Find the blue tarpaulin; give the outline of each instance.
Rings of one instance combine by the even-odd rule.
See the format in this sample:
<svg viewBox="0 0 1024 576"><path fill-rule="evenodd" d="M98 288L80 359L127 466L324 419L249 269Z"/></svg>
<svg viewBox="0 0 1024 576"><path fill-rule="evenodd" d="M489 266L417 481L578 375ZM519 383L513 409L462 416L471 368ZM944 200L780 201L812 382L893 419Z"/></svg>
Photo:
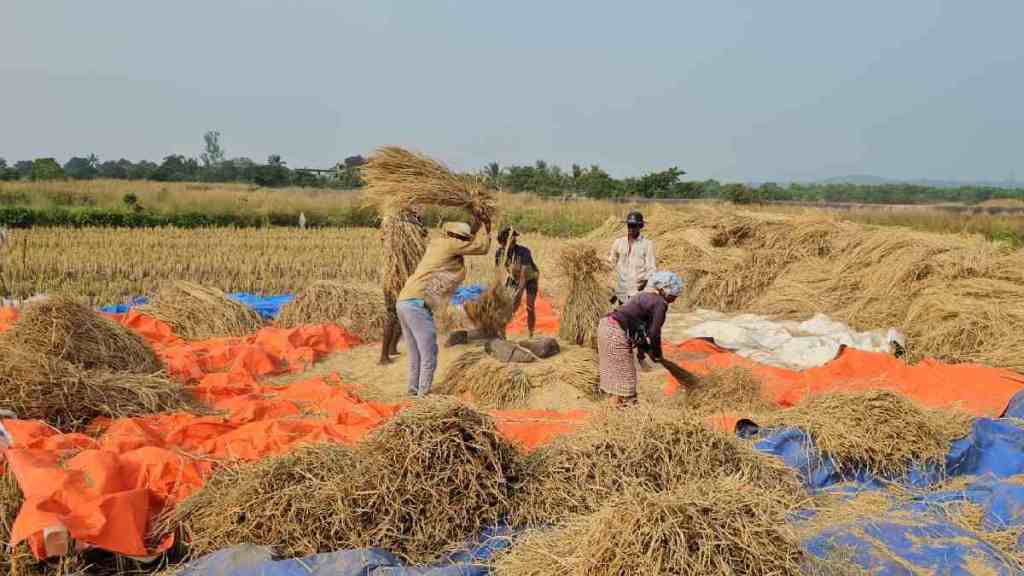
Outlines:
<svg viewBox="0 0 1024 576"><path fill-rule="evenodd" d="M98 308L100 311L111 314L124 314L134 307L143 305L148 303L148 299L145 297L136 297L126 304L111 305Z"/></svg>
<svg viewBox="0 0 1024 576"><path fill-rule="evenodd" d="M475 300L481 296L485 290L483 286L479 284L472 284L459 287L450 299L451 304L456 305L461 305L468 301L472 301Z"/></svg>
<svg viewBox="0 0 1024 576"><path fill-rule="evenodd" d="M290 294L268 296L264 296L242 292L235 292L228 295L232 298L248 306L258 313L265 320L273 320L279 313L281 308L294 300L294 296Z"/></svg>

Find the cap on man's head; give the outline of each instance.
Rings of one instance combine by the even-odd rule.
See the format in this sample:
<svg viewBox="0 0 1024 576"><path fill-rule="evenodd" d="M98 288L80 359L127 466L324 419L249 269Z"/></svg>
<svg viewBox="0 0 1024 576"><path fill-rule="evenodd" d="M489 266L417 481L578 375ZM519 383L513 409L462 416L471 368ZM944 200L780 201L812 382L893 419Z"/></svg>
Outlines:
<svg viewBox="0 0 1024 576"><path fill-rule="evenodd" d="M468 223L460 222L446 222L441 229L447 234L453 234L467 238L471 238L473 235L471 227Z"/></svg>
<svg viewBox="0 0 1024 576"><path fill-rule="evenodd" d="M628 214L625 223L631 226L644 226L644 219L643 214L637 211L633 211Z"/></svg>

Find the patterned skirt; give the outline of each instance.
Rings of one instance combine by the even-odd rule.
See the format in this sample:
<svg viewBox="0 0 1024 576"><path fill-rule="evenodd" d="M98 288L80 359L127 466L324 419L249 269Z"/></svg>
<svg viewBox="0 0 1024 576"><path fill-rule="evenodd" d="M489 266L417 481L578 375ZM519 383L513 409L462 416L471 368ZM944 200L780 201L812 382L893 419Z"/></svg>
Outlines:
<svg viewBox="0 0 1024 576"><path fill-rule="evenodd" d="M631 399L636 396L638 379L636 366L634 362L634 352L624 331L616 321L609 317L603 317L599 323L597 336L599 363L600 389L605 393Z"/></svg>

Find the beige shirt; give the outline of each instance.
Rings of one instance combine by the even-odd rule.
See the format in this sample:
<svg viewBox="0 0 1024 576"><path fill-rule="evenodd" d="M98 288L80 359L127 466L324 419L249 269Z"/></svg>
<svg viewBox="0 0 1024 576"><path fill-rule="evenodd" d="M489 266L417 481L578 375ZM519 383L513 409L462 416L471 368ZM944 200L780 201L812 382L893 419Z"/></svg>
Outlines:
<svg viewBox="0 0 1024 576"><path fill-rule="evenodd" d="M430 242L416 269L409 277L399 295L398 300L420 298L433 308L438 308L448 300L465 278L466 274L464 256L487 254L490 249L491 237L481 228L470 241L462 241L445 235Z"/></svg>
<svg viewBox="0 0 1024 576"><path fill-rule="evenodd" d="M656 271L656 261L653 243L642 235L630 244L628 237L619 238L613 243L609 256L609 262L616 274L616 295L621 302L625 303L634 295L639 292L639 282L647 280L650 275Z"/></svg>

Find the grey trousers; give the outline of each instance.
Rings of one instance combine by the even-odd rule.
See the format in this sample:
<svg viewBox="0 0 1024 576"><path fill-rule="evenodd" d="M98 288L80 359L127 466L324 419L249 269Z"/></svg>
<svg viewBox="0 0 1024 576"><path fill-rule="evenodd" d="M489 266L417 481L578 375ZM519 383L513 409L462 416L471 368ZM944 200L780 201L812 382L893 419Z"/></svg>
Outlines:
<svg viewBox="0 0 1024 576"><path fill-rule="evenodd" d="M409 301L399 301L396 305L396 309L406 345L409 362L408 393L422 397L429 393L437 364L438 349L435 325L432 313L422 305Z"/></svg>

